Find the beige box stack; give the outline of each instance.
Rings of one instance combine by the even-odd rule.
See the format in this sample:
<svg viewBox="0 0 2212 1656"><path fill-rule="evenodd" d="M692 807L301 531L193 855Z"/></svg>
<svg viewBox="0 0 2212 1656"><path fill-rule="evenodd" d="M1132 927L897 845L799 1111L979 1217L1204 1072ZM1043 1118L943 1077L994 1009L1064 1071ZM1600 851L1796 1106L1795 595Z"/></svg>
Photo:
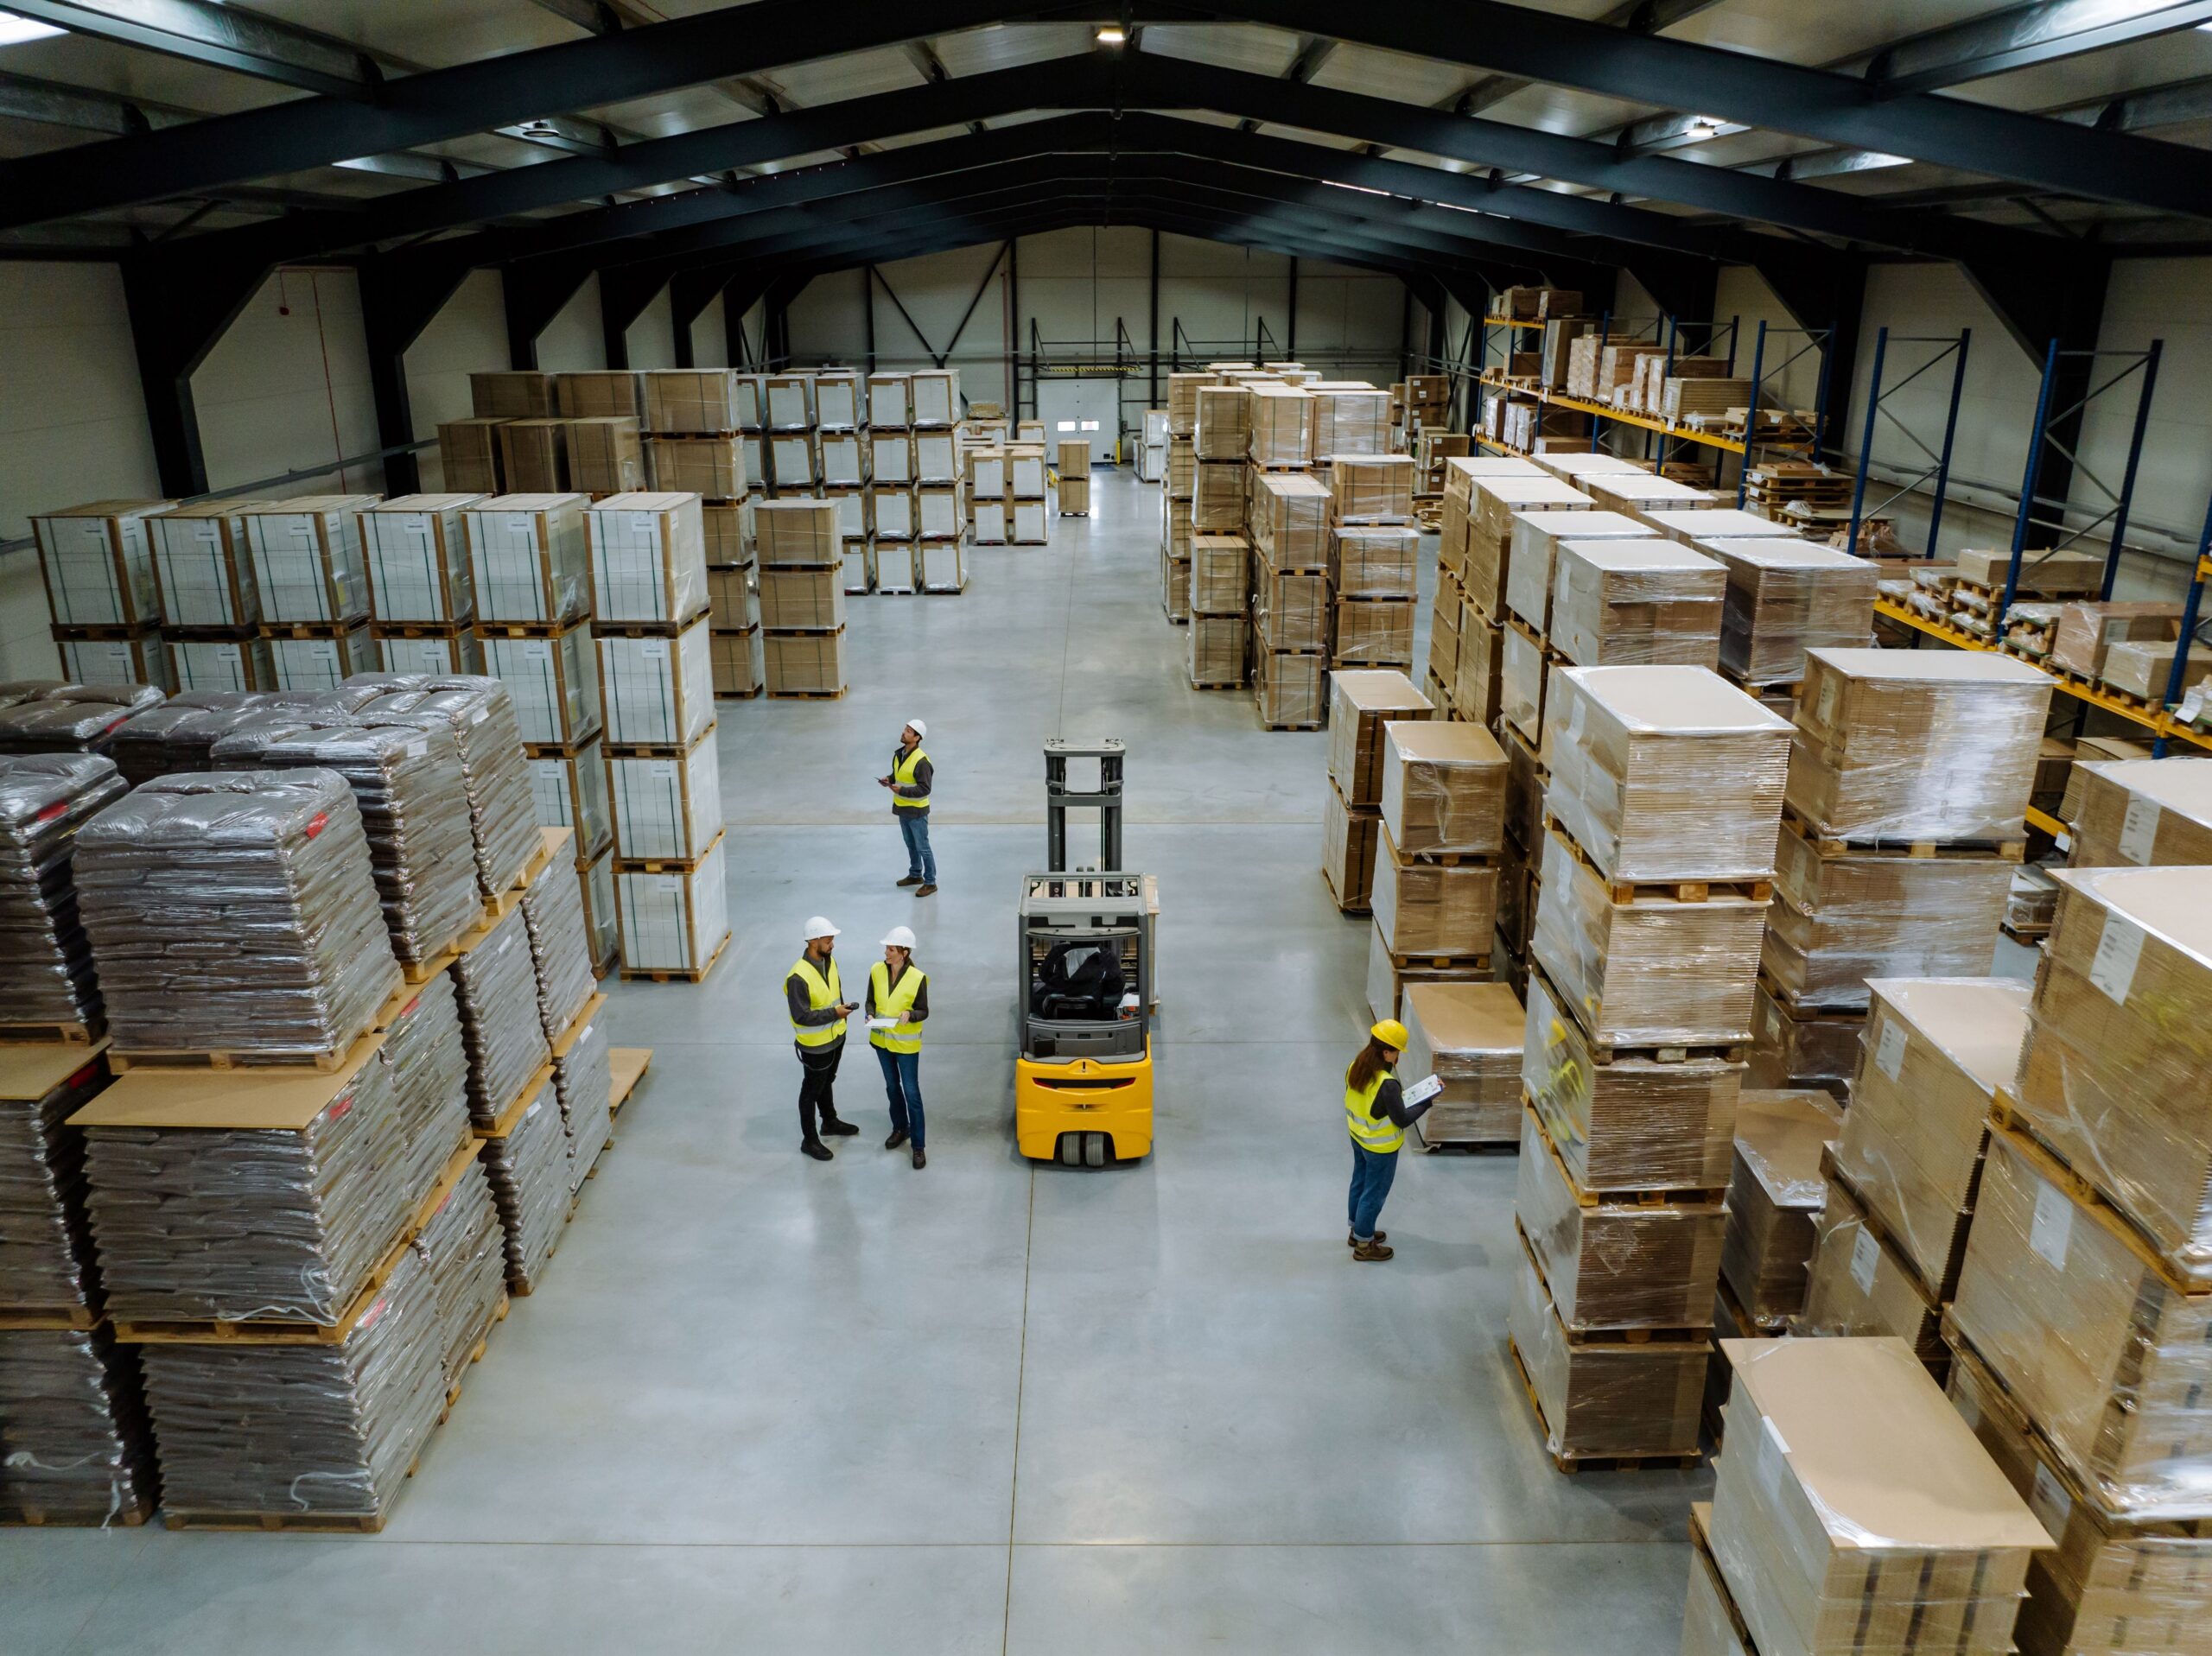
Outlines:
<svg viewBox="0 0 2212 1656"><path fill-rule="evenodd" d="M1332 463L1327 479L1331 492L1330 564L1332 605L1330 663L1334 669L1395 668L1410 676L1413 670L1418 534L1412 519L1413 459L1404 454L1344 456Z"/></svg>
<svg viewBox="0 0 2212 1656"><path fill-rule="evenodd" d="M759 503L748 500L702 504L702 519L709 606L710 648L713 658L715 695L720 699L747 699L759 695L763 687L759 606L754 590L756 563L753 524Z"/></svg>
<svg viewBox="0 0 2212 1656"><path fill-rule="evenodd" d="M1443 492L1439 511L1438 578L1432 612L1430 662L1432 695L1440 690L1448 701L1452 717L1490 726L1497 716L1503 620L1471 603L1464 586L1471 540L1473 483L1478 477L1507 476L1538 478L1545 474L1525 460L1446 455L1440 463ZM1439 653L1448 647L1452 652L1448 661Z"/></svg>
<svg viewBox="0 0 2212 1656"><path fill-rule="evenodd" d="M1706 669L1680 666L1563 668L1547 730L1542 860L1531 953L1523 1074L1530 1101L1519 1200L1526 1268L1512 1323L1515 1345L1554 1459L1673 1459L1694 1453L1716 1292L1734 1126L1788 755L1789 726ZM1634 1329L1639 1343L1624 1355L1621 1331Z"/></svg>
<svg viewBox="0 0 2212 1656"><path fill-rule="evenodd" d="M1210 371L1171 372L1168 377L1168 433L1161 498L1162 607L1172 624L1187 621L1189 570L1197 467L1195 447L1198 390L1217 383L1217 376Z"/></svg>
<svg viewBox="0 0 2212 1656"><path fill-rule="evenodd" d="M1501 982L1419 981L1406 985L1400 1014L1408 1029L1408 1043L1401 1068L1409 1076L1435 1075L1444 1084L1428 1112L1412 1129L1415 1139L1426 1149L1502 1147L1516 1145L1522 1113L1520 1068L1524 1031L1524 1009L1510 986Z"/></svg>
<svg viewBox="0 0 2212 1656"><path fill-rule="evenodd" d="M1330 678L1329 755L1328 786L1325 798L1322 872L1341 911L1356 915L1370 913L1375 862L1381 830L1385 722L1427 720L1433 716L1433 706L1403 673L1390 671L1334 672Z"/></svg>
<svg viewBox="0 0 2212 1656"><path fill-rule="evenodd" d="M1190 612L1186 663L1189 682L1193 688L1240 688L1245 682L1249 623L1250 549L1243 535L1231 532L1199 532L1193 535L1190 575Z"/></svg>
<svg viewBox="0 0 2212 1656"><path fill-rule="evenodd" d="M1506 776L1505 757L1488 732L1466 723L1424 719L1381 726L1381 831L1370 893L1375 926L1370 946L1367 996L1375 1018L1398 1017L1406 988L1414 982L1481 980L1488 978L1498 902Z"/></svg>
<svg viewBox="0 0 2212 1656"><path fill-rule="evenodd" d="M1707 1424L1716 1429L1727 1390L1727 1365L1718 1347L1720 1339L1780 1336L1805 1303L1808 1272L1827 1190L1822 1171L1827 1145L1842 1126L1839 1108L1829 1094L1819 1090L1746 1090L1738 1098L1714 1325L1715 1349L1707 1395Z"/></svg>
<svg viewBox="0 0 2212 1656"><path fill-rule="evenodd" d="M755 504L754 522L760 616L766 665L765 683L769 696L842 695L846 684L842 652L846 608L836 507L830 502L780 496Z"/></svg>
<svg viewBox="0 0 2212 1656"><path fill-rule="evenodd" d="M1808 650L1863 646L1871 639L1878 571L1868 561L1796 538L1694 539L1691 543L1722 565L1727 574L1721 638L1720 669L1733 681L1756 692L1793 687L1803 678Z"/></svg>
<svg viewBox="0 0 2212 1656"><path fill-rule="evenodd" d="M2076 762L2069 767L2066 817L2072 841L2069 860L2075 867L2212 865L2212 760L2170 758Z"/></svg>
<svg viewBox="0 0 2212 1656"><path fill-rule="evenodd" d="M1332 610L1329 566L1331 493L1313 473L1276 470L1255 475L1249 516L1253 559L1254 688L1260 723L1270 729L1319 729L1325 717Z"/></svg>
<svg viewBox="0 0 2212 1656"><path fill-rule="evenodd" d="M696 494L707 506L735 507L760 480L753 475L742 434L747 416L738 377L728 369L656 370L642 374L645 444L653 488Z"/></svg>
<svg viewBox="0 0 2212 1656"><path fill-rule="evenodd" d="M268 643L278 690L328 690L353 673L378 669L377 651L369 633L370 593L361 540L359 513L379 502L375 495L323 495L259 503L243 514L260 607L259 636Z"/></svg>

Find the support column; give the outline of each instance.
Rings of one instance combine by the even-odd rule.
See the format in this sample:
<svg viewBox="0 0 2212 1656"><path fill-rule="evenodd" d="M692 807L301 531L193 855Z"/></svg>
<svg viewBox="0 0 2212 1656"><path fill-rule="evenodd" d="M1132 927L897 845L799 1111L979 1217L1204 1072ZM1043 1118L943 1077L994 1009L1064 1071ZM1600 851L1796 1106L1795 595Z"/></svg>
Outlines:
<svg viewBox="0 0 2212 1656"><path fill-rule="evenodd" d="M121 262L126 305L161 487L165 494L186 497L205 494L209 485L191 384L192 375L269 273L263 264L220 265L149 252L127 257Z"/></svg>
<svg viewBox="0 0 2212 1656"><path fill-rule="evenodd" d="M380 447L391 447L416 441L404 362L405 353L470 273L467 263L425 256L383 255L363 259L358 266L365 338ZM414 493L420 489L420 469L414 454L388 456L383 465L386 494Z"/></svg>

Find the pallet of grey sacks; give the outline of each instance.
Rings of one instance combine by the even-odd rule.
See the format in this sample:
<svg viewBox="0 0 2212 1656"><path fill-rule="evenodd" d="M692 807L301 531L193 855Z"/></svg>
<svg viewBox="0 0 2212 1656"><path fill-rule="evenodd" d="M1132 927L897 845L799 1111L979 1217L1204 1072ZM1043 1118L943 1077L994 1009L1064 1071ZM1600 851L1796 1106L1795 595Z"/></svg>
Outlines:
<svg viewBox="0 0 2212 1656"><path fill-rule="evenodd" d="M155 1455L143 1407L137 1353L116 1342L107 1329L0 1326L0 1525L107 1526L142 1525L154 1510Z"/></svg>
<svg viewBox="0 0 2212 1656"><path fill-rule="evenodd" d="M88 684L57 680L0 682L0 752L22 753L70 752L104 752L117 729L134 715L164 701L163 691L151 685Z"/></svg>
<svg viewBox="0 0 2212 1656"><path fill-rule="evenodd" d="M76 834L86 822L124 794L126 784L111 759L89 753L0 755L0 1027L14 1037L89 1042L102 1027L102 1005L89 942L80 923L73 876Z"/></svg>
<svg viewBox="0 0 2212 1656"><path fill-rule="evenodd" d="M84 1149L81 1132L69 1125L70 1118L108 1084L109 1074L101 1048L48 1042L0 1044L0 1327L35 1324L88 1329L99 1322L97 1271L84 1205Z"/></svg>
<svg viewBox="0 0 2212 1656"><path fill-rule="evenodd" d="M606 996L595 993L571 1025L554 1044L553 1051L556 1091L568 1144L570 1190L579 1192L584 1181L593 1174L598 1158L612 1139L613 1050L603 1016Z"/></svg>

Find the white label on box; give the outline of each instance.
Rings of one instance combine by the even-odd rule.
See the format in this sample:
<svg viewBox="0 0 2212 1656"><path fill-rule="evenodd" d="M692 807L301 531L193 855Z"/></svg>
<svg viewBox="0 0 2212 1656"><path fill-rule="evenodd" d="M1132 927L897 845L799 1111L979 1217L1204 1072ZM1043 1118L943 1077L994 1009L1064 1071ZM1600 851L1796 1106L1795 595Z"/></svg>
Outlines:
<svg viewBox="0 0 2212 1656"><path fill-rule="evenodd" d="M2056 1270L2064 1270L2073 1220L2073 1204L2065 1192L2054 1185L2045 1183L2039 1184L2029 1238L2032 1249Z"/></svg>
<svg viewBox="0 0 2212 1656"><path fill-rule="evenodd" d="M551 661L551 645L550 641L535 640L524 642L522 651L523 660L533 665L543 665Z"/></svg>
<svg viewBox="0 0 2212 1656"><path fill-rule="evenodd" d="M677 772L677 765L672 762L654 762L648 765L648 775L655 781L667 782L673 779Z"/></svg>
<svg viewBox="0 0 2212 1656"><path fill-rule="evenodd" d="M2070 1518L2073 1506L2072 1499L2055 1473L2039 1461L2029 1501L2031 1509L2056 1542L2061 1539Z"/></svg>
<svg viewBox="0 0 2212 1656"><path fill-rule="evenodd" d="M2129 800L2119 840L2120 854L2133 865L2144 866L2150 864L2161 816L2160 807L2154 802L2138 795Z"/></svg>
<svg viewBox="0 0 2212 1656"><path fill-rule="evenodd" d="M667 657L668 647L665 640L645 640L640 642L639 653L643 660L660 660Z"/></svg>
<svg viewBox="0 0 2212 1656"><path fill-rule="evenodd" d="M1876 1060L1878 1069L1893 1083L1898 1080L1907 1043L1904 1025L1893 1020L1885 1018L1876 1050Z"/></svg>
<svg viewBox="0 0 2212 1656"><path fill-rule="evenodd" d="M2125 1004L2145 938L2141 928L2117 913L2107 910L2102 933L2088 973L2091 981L2117 1003Z"/></svg>
<svg viewBox="0 0 2212 1656"><path fill-rule="evenodd" d="M1879 1244L1874 1234L1862 1226L1853 1243L1849 1272L1863 1295L1872 1296L1879 1256Z"/></svg>
<svg viewBox="0 0 2212 1656"><path fill-rule="evenodd" d="M2102 631L2102 640L2106 644L2126 640L2130 624L2126 619L2108 619L2104 622Z"/></svg>

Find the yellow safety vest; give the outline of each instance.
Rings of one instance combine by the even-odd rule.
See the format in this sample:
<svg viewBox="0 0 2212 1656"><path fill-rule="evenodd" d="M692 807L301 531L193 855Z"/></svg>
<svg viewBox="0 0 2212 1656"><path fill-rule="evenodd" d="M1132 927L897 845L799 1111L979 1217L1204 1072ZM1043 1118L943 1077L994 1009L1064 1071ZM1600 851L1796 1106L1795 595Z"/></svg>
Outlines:
<svg viewBox="0 0 2212 1656"><path fill-rule="evenodd" d="M899 1022L889 1031L870 1031L871 1044L895 1053L918 1053L922 1046L923 1025L906 1019L927 975L910 963L896 986L890 984L887 961L878 961L869 968L874 1015L896 1017Z"/></svg>
<svg viewBox="0 0 2212 1656"><path fill-rule="evenodd" d="M912 752L903 758L894 758L893 782L901 786L916 785L918 765L928 757L918 743ZM925 809L930 802L927 796L916 798L893 794L894 809Z"/></svg>
<svg viewBox="0 0 2212 1656"><path fill-rule="evenodd" d="M1347 1083L1344 1098L1348 1129L1353 1142L1376 1153L1391 1153L1399 1150L1404 1141L1404 1132L1386 1117L1378 1120L1370 1115L1372 1106L1384 1082L1391 1078L1394 1072L1387 1069L1380 1071L1364 1088L1355 1088Z"/></svg>
<svg viewBox="0 0 2212 1656"><path fill-rule="evenodd" d="M810 1006L815 1010L825 1009L842 1003L842 987L837 967L833 956L826 977L804 955L790 969L799 976L808 990ZM817 1025L804 1025L793 1020L795 1039L803 1046L825 1046L842 1038L846 1030L840 1021Z"/></svg>

